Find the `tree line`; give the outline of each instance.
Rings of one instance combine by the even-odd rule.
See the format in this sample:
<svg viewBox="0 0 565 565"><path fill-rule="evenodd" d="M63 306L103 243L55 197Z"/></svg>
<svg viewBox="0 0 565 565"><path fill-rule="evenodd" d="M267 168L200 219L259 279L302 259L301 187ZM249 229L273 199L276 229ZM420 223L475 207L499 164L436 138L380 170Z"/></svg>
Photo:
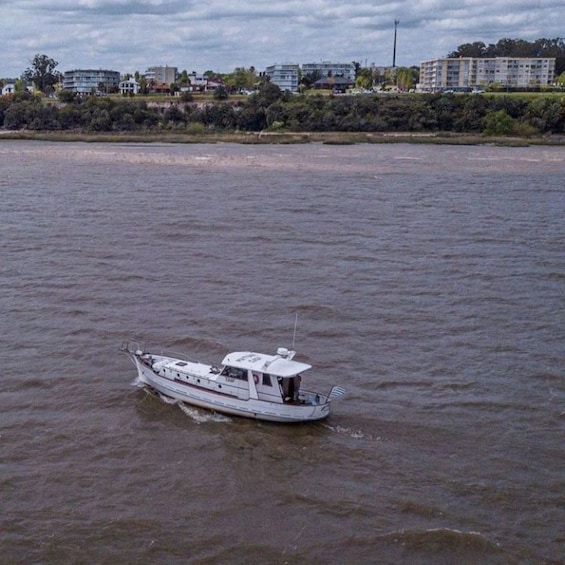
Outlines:
<svg viewBox="0 0 565 565"><path fill-rule="evenodd" d="M161 104L149 104L145 101L127 98L95 97L76 97L65 103L52 103L26 92L0 99L0 127L10 130L154 133L168 131L195 133L207 131L228 131L359 132L442 132L507 135L565 134L565 96L480 95L474 94L422 94L349 96L293 95L282 91L274 84L266 83L254 94L243 100L218 100L201 103L174 101Z"/></svg>

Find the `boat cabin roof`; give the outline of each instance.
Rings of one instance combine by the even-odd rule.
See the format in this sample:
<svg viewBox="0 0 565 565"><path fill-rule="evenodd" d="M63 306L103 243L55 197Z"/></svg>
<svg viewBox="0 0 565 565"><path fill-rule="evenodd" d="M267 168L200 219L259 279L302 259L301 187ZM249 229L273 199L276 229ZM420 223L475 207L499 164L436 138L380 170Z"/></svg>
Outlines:
<svg viewBox="0 0 565 565"><path fill-rule="evenodd" d="M281 377L286 378L295 376L302 372L311 368L311 365L294 361L279 355L272 355L250 352L234 352L225 356L222 362L223 365L244 369L248 369L262 373L267 373L276 377Z"/></svg>

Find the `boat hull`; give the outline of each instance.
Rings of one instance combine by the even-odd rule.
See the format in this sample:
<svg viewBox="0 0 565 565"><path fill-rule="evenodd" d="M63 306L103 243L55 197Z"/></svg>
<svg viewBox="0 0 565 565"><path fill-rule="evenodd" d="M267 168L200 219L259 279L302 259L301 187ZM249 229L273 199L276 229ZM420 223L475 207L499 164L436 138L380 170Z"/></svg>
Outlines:
<svg viewBox="0 0 565 565"><path fill-rule="evenodd" d="M289 404L273 403L251 398L243 399L230 395L211 391L201 387L185 384L159 375L137 356L133 355L133 360L137 368L139 380L149 387L170 398L195 406L226 414L274 422L291 423L321 420L329 416L330 410L330 404L325 397L320 397L320 403L315 405L295 403Z"/></svg>

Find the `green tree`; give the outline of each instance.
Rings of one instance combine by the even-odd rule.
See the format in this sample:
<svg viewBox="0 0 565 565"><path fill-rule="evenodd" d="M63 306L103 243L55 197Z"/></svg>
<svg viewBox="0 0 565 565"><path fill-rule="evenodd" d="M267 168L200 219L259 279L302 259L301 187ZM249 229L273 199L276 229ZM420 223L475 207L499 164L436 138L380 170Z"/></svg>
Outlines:
<svg viewBox="0 0 565 565"><path fill-rule="evenodd" d="M402 67L397 70L396 83L398 88L402 90L409 90L413 88L418 81L419 71L414 67L409 68L405 67Z"/></svg>
<svg viewBox="0 0 565 565"><path fill-rule="evenodd" d="M373 86L373 74L370 68L360 68L356 75L356 79L355 83L358 88L369 89Z"/></svg>
<svg viewBox="0 0 565 565"><path fill-rule="evenodd" d="M563 134L565 131L565 103L557 98L541 97L532 100L529 104L525 113L528 121L532 125L540 132L545 133L549 132Z"/></svg>
<svg viewBox="0 0 565 565"><path fill-rule="evenodd" d="M242 67L236 68L232 74L229 78L229 81L232 85L235 91L248 90L252 89L257 81L257 77L255 72L255 68L252 66L248 69Z"/></svg>
<svg viewBox="0 0 565 565"><path fill-rule="evenodd" d="M58 97L61 102L68 103L72 102L76 99L77 95L76 93L69 90L62 90L58 93Z"/></svg>
<svg viewBox="0 0 565 565"><path fill-rule="evenodd" d="M55 70L58 65L58 62L44 54L36 54L31 62L31 66L23 72L23 78L29 82L33 82L37 90L44 93L52 93L54 85L61 81L62 77L61 73Z"/></svg>
<svg viewBox="0 0 565 565"><path fill-rule="evenodd" d="M228 94L227 90L224 85L219 85L215 90L213 95L214 99L219 100L223 100L227 99L229 95Z"/></svg>
<svg viewBox="0 0 565 565"><path fill-rule="evenodd" d="M141 76L138 80L140 87L140 93L146 95L148 92L149 87L148 86L148 82L146 78L147 77Z"/></svg>
<svg viewBox="0 0 565 565"><path fill-rule="evenodd" d="M180 124L185 123L186 116L182 110L175 104L171 106L165 111L164 116L164 120L171 123L176 124Z"/></svg>
<svg viewBox="0 0 565 565"><path fill-rule="evenodd" d="M249 99L249 103L264 108L266 108L275 102L282 98L283 94L280 88L275 84L268 81L261 85L257 92L252 95Z"/></svg>
<svg viewBox="0 0 565 565"><path fill-rule="evenodd" d="M479 42L468 43L457 46L459 47L454 51L450 52L447 56L448 58L471 57L479 58L483 57L487 57L488 47L481 41L477 41Z"/></svg>
<svg viewBox="0 0 565 565"><path fill-rule="evenodd" d="M489 113L484 120L484 128L483 133L490 136L497 135L505 136L512 135L516 130L515 121L507 114L505 110L500 110L493 113Z"/></svg>
<svg viewBox="0 0 565 565"><path fill-rule="evenodd" d="M300 80L301 86L302 84L306 90L312 88L316 81L323 77L322 73L318 70L314 70L313 72L303 75Z"/></svg>
<svg viewBox="0 0 565 565"><path fill-rule="evenodd" d="M354 66L355 72L355 78L357 78L358 74L359 73L361 69L361 65L360 63L356 61L352 61L352 63Z"/></svg>

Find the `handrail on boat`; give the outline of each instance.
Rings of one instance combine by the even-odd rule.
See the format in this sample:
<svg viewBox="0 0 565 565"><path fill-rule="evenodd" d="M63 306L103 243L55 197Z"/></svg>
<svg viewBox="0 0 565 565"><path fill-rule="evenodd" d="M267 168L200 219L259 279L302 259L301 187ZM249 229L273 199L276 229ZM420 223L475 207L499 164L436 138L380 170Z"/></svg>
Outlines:
<svg viewBox="0 0 565 565"><path fill-rule="evenodd" d="M139 350L141 349L141 344L139 342L131 340L124 340L121 344L119 350L121 352L130 353L134 353Z"/></svg>
<svg viewBox="0 0 565 565"><path fill-rule="evenodd" d="M190 357L186 354L182 352L178 352L178 351L161 348L159 355L168 357L172 357L176 359L179 359L193 363L199 363L201 362Z"/></svg>
<svg viewBox="0 0 565 565"><path fill-rule="evenodd" d="M192 358L184 353L167 349L161 346L157 346L153 348L148 347L143 343L133 340L124 340L120 347L120 351L131 354L141 351L145 353L152 353L157 355L179 359L193 363L200 363L199 361Z"/></svg>

